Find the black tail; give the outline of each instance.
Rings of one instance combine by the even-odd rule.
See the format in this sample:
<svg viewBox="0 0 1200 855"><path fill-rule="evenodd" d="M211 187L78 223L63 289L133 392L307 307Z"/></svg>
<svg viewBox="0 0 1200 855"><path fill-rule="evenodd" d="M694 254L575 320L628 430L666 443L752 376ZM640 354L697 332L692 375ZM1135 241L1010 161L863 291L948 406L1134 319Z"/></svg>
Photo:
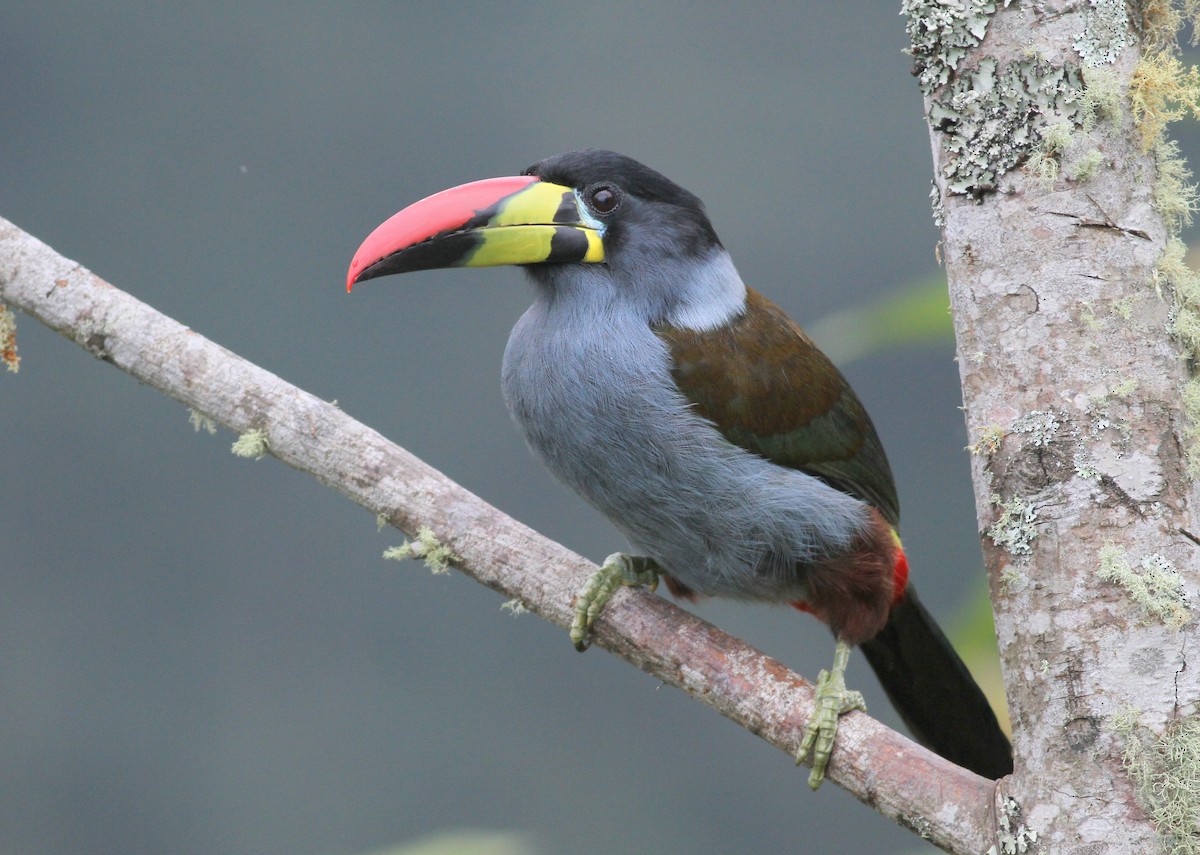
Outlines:
<svg viewBox="0 0 1200 855"><path fill-rule="evenodd" d="M917 741L943 757L984 777L995 779L1011 773L1013 769L1011 746L986 698L941 630L917 598L910 584L903 598L893 607L887 624L875 637L860 646L892 703Z"/></svg>

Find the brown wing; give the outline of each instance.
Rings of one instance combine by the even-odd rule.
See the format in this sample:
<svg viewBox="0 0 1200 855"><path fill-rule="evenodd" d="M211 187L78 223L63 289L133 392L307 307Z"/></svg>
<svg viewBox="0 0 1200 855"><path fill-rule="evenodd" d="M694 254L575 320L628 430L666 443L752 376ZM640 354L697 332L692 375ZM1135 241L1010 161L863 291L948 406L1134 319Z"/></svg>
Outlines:
<svg viewBox="0 0 1200 855"><path fill-rule="evenodd" d="M716 330L698 331L662 326L654 330L669 346L673 360L672 374L682 394L731 442L781 465L807 472L877 508L893 527L898 525L898 502L890 468L871 420L844 377L811 340L782 310L754 290L748 290L746 309L740 317Z"/></svg>

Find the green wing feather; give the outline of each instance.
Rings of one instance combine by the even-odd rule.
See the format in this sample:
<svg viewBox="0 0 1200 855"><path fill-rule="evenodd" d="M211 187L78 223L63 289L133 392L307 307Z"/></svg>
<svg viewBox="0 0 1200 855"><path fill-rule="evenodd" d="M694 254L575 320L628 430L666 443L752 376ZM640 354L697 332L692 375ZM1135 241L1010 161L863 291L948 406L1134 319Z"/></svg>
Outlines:
<svg viewBox="0 0 1200 855"><path fill-rule="evenodd" d="M898 500L890 468L871 420L844 377L811 340L782 310L753 290L748 290L746 310L739 318L717 329L700 331L663 326L654 330L669 346L673 360L672 374L682 394L731 442L781 465L809 473L877 508L894 528L899 522Z"/></svg>

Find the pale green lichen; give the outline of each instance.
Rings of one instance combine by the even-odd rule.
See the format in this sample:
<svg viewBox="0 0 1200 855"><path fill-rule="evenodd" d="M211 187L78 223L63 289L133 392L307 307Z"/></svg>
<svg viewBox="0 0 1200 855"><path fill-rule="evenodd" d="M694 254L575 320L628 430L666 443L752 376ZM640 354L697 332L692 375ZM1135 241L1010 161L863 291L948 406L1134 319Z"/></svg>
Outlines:
<svg viewBox="0 0 1200 855"><path fill-rule="evenodd" d="M1111 313L1121 319L1127 321L1132 318L1133 310L1133 299L1130 295L1117 299L1111 299L1109 308Z"/></svg>
<svg viewBox="0 0 1200 855"><path fill-rule="evenodd" d="M268 437L264 430L253 429L240 435L238 439L232 444L231 450L234 455L246 458L261 459L269 449Z"/></svg>
<svg viewBox="0 0 1200 855"><path fill-rule="evenodd" d="M1074 122L1065 121L1055 122L1044 129L1041 141L1030 154L1025 170L1034 183L1047 190L1055 185L1064 169L1067 177L1072 181L1082 183L1093 178L1104 161L1102 152L1094 147L1078 154L1086 134L1091 132L1098 121L1119 121L1121 116L1121 92L1118 77L1108 69L1088 68L1080 72L1084 85L1077 98L1077 109L1073 115Z"/></svg>
<svg viewBox="0 0 1200 855"><path fill-rule="evenodd" d="M1085 65L1091 67L1114 63L1129 42L1130 32L1125 0L1089 0L1091 7L1086 14L1084 31L1076 35L1073 47L1080 55Z"/></svg>
<svg viewBox="0 0 1200 855"><path fill-rule="evenodd" d="M1038 839L1038 834L1020 822L1021 814L1018 802L1010 795L1003 799L996 824L996 834L997 844L993 844L987 851L989 855L1021 855L1030 851Z"/></svg>
<svg viewBox="0 0 1200 855"><path fill-rule="evenodd" d="M1155 290L1163 297L1164 284L1173 289L1176 300L1171 322L1171 332L1185 345L1193 359L1200 359L1200 276L1187 265L1186 258L1187 247L1177 235L1168 239L1165 249L1155 264L1154 277Z"/></svg>
<svg viewBox="0 0 1200 855"><path fill-rule="evenodd" d="M1127 709L1112 719L1113 732L1124 742L1122 763L1134 786L1134 795L1139 805L1151 819L1159 835L1163 851L1172 855L1195 855L1200 849L1200 717L1194 714L1168 722L1160 735L1143 725L1137 710Z"/></svg>
<svg viewBox="0 0 1200 855"><path fill-rule="evenodd" d="M0 362L3 362L9 372L14 373L19 371L20 358L17 353L16 330L16 321L14 313L4 303L0 301Z"/></svg>
<svg viewBox="0 0 1200 855"><path fill-rule="evenodd" d="M932 836L933 830L933 826L929 819L921 815L903 811L897 819L900 824L909 828L924 840L929 840Z"/></svg>
<svg viewBox="0 0 1200 855"><path fill-rule="evenodd" d="M1189 275L1185 276L1177 276L1173 281L1183 311L1194 313L1200 310L1200 275L1186 266L1186 262L1181 262L1188 271ZM1200 358L1200 347L1193 345L1193 357Z"/></svg>
<svg viewBox="0 0 1200 855"><path fill-rule="evenodd" d="M1103 162L1104 158L1102 153L1097 149L1091 149L1080 156L1069 165L1068 175L1074 182L1085 182L1094 177L1099 167Z"/></svg>
<svg viewBox="0 0 1200 855"><path fill-rule="evenodd" d="M217 425L212 419L196 410L189 407L189 422L196 433L204 429L209 435L215 435L217 431Z"/></svg>
<svg viewBox="0 0 1200 855"><path fill-rule="evenodd" d="M1068 122L1057 122L1047 127L1043 132L1041 147L1052 154L1060 155L1073 143L1074 127Z"/></svg>
<svg viewBox="0 0 1200 855"><path fill-rule="evenodd" d="M985 35L991 17L999 7L1006 7L1011 0L999 4L994 0L903 0L900 13L907 18L906 31L910 41L908 52L914 60L914 72L924 93L928 95L948 81L970 49L981 42Z"/></svg>
<svg viewBox="0 0 1200 855"><path fill-rule="evenodd" d="M432 530L427 526L421 526L418 530L416 540L406 542L400 546L387 548L382 555L385 559L398 561L410 558L422 559L431 572L436 575L448 573L450 565L462 559L448 547L440 543Z"/></svg>
<svg viewBox="0 0 1200 855"><path fill-rule="evenodd" d="M1083 85L1078 68L1058 68L1034 52L1000 67L993 57L983 57L975 69L963 70L959 65L971 50L983 40L993 14L1009 5L1010 0L904 0L902 7L915 68L923 93L931 98L930 125L942 133L942 144L948 153L944 174L947 193L979 197L994 190L1000 177L1035 153L1042 137L1038 124L1050 118L1075 123L1078 107L1073 105ZM1042 157L1035 163L1036 173L1050 182L1057 177L1058 165ZM935 220L940 219L940 198L934 196Z"/></svg>
<svg viewBox="0 0 1200 855"><path fill-rule="evenodd" d="M1163 140L1166 125L1190 115L1200 117L1200 70L1193 66L1186 66L1168 49L1147 52L1139 62L1132 75L1129 94L1135 123L1140 132L1143 151L1148 152Z"/></svg>
<svg viewBox="0 0 1200 855"><path fill-rule="evenodd" d="M1069 151L1078 147L1078 136L1075 126L1067 122L1058 122L1045 129L1040 143L1029 156L1025 169L1033 181L1044 189L1052 188L1058 180L1065 162L1067 175L1073 181L1082 182L1092 178L1103 159L1102 153L1094 148L1082 154L1069 156Z"/></svg>
<svg viewBox="0 0 1200 855"><path fill-rule="evenodd" d="M1084 88L1079 102L1081 129L1085 132L1090 132L1098 121L1119 122L1123 114L1123 96L1120 79L1114 71L1103 68L1089 68L1083 71Z"/></svg>
<svg viewBox="0 0 1200 855"><path fill-rule="evenodd" d="M1032 411L1015 420L1012 425L1012 431L1026 436L1024 447L1046 447L1053 441L1061 428L1060 415L1047 411Z"/></svg>
<svg viewBox="0 0 1200 855"><path fill-rule="evenodd" d="M1006 501L1002 501L1000 495L993 495L990 502L1001 510L1000 516L986 532L995 545L1006 550L1013 556L1024 556L1032 553L1032 543L1037 538L1036 521L1038 513L1035 507L1020 496L1016 496Z"/></svg>
<svg viewBox="0 0 1200 855"><path fill-rule="evenodd" d="M1114 417L1109 409L1114 402L1114 393L1127 387L1128 381L1122 381L1117 388L1103 394L1088 405L1086 411L1090 417L1088 437L1091 441L1097 439L1097 435L1110 429L1116 430L1122 442L1127 442L1132 434L1132 428L1127 418Z"/></svg>
<svg viewBox="0 0 1200 855"><path fill-rule="evenodd" d="M1098 480L1100 477L1100 473L1095 467L1094 463L1086 460L1078 456L1074 461L1074 474L1078 477L1087 480Z"/></svg>
<svg viewBox="0 0 1200 855"><path fill-rule="evenodd" d="M1000 574L999 581L1007 592L1024 585L1026 578L1017 568L1011 565L1006 565Z"/></svg>
<svg viewBox="0 0 1200 855"><path fill-rule="evenodd" d="M1129 377L1119 382L1111 388L1108 394L1108 398L1127 398L1136 391L1139 385L1138 379L1134 377Z"/></svg>
<svg viewBox="0 0 1200 855"><path fill-rule="evenodd" d="M1200 350L1200 313L1191 307L1186 306L1179 309L1172 324L1172 332L1193 351Z"/></svg>
<svg viewBox="0 0 1200 855"><path fill-rule="evenodd" d="M1088 329L1095 331L1099 331L1103 329L1105 325L1105 321L1097 316L1094 308L1091 302L1086 300L1080 302L1080 319Z"/></svg>
<svg viewBox="0 0 1200 855"><path fill-rule="evenodd" d="M1183 399L1185 408L1189 413L1194 412L1200 414L1200 378L1193 377L1185 386L1183 392Z"/></svg>
<svg viewBox="0 0 1200 855"><path fill-rule="evenodd" d="M1189 281L1197 279L1197 275L1186 263L1187 245L1175 235L1168 239L1163 251L1156 262L1152 276L1156 291L1161 298L1163 296L1164 286L1171 286L1177 290L1188 287Z"/></svg>
<svg viewBox="0 0 1200 855"><path fill-rule="evenodd" d="M1158 172L1153 188L1153 204L1162 217L1168 233L1167 243L1154 268L1153 283L1159 297L1174 296L1169 330L1182 342L1194 364L1200 357L1200 277L1185 263L1187 248L1178 235L1190 223L1198 205L1197 189L1176 143L1165 138L1166 124L1189 115L1200 118L1200 69L1186 65L1177 57L1176 33L1186 20L1193 24L1193 44L1200 7L1200 0L1177 2L1169 0L1148 0L1140 4L1144 53L1133 73L1130 88L1131 109L1144 152L1153 152ZM1190 425L1185 429L1187 470L1192 477L1200 477L1200 408L1188 404L1186 386L1184 408Z"/></svg>
<svg viewBox="0 0 1200 855"><path fill-rule="evenodd" d="M382 531L389 523L389 517L384 511L376 514L377 531Z"/></svg>
<svg viewBox="0 0 1200 855"><path fill-rule="evenodd" d="M971 454L989 456L998 451L1003 442L1005 431L998 426L990 425L982 428L975 443L966 447Z"/></svg>
<svg viewBox="0 0 1200 855"><path fill-rule="evenodd" d="M1000 177L1026 160L1043 143L1045 123L1079 125L1080 119L1079 104L1083 88L1079 67L1059 67L1035 56L1008 62L1001 66L993 57L983 57L975 69L959 73L932 102L929 117L931 125L941 133L941 143L948 155L944 172L948 192L977 198L994 190Z"/></svg>
<svg viewBox="0 0 1200 855"><path fill-rule="evenodd" d="M1194 377L1184 385L1182 396L1185 414L1188 420L1189 425L1185 432L1185 436L1189 441L1186 458L1189 473L1195 478L1200 478L1200 378Z"/></svg>
<svg viewBox="0 0 1200 855"><path fill-rule="evenodd" d="M1025 168L1036 183L1045 188L1052 187L1058 179L1063 156L1074 141L1074 127L1068 122L1059 122L1044 128L1041 141L1031 154Z"/></svg>
<svg viewBox="0 0 1200 855"><path fill-rule="evenodd" d="M1173 48L1176 44L1176 34L1185 23L1191 23L1193 30L1190 42L1195 47L1200 34L1197 30L1200 25L1200 0L1141 0L1137 5L1140 14L1137 23L1144 47L1150 49Z"/></svg>
<svg viewBox="0 0 1200 855"><path fill-rule="evenodd" d="M1058 179L1060 170L1060 161L1053 151L1048 149L1044 146L1038 146L1031 154L1026 164L1025 169L1036 184L1044 189L1052 188Z"/></svg>
<svg viewBox="0 0 1200 855"><path fill-rule="evenodd" d="M1129 560L1125 549L1109 540L1100 550L1098 575L1101 579L1121 586L1132 601L1154 618L1174 628L1182 627L1190 621L1191 613L1181 579L1172 562L1160 554L1154 553L1143 556L1136 568Z"/></svg>
<svg viewBox="0 0 1200 855"><path fill-rule="evenodd" d="M512 617L516 617L524 614L529 611L526 607L518 598L514 598L505 602L501 605L501 609L509 611Z"/></svg>
<svg viewBox="0 0 1200 855"><path fill-rule="evenodd" d="M936 181L932 181L930 193L931 214L935 227L942 228L945 224L945 212L944 203Z"/></svg>
<svg viewBox="0 0 1200 855"><path fill-rule="evenodd" d="M1198 194L1196 185L1189 182L1193 174L1180 154L1178 142L1162 140L1155 146L1155 158L1158 166L1157 175L1153 188L1153 206L1161 214L1170 233L1177 234L1185 227L1192 225L1192 216L1198 207Z"/></svg>

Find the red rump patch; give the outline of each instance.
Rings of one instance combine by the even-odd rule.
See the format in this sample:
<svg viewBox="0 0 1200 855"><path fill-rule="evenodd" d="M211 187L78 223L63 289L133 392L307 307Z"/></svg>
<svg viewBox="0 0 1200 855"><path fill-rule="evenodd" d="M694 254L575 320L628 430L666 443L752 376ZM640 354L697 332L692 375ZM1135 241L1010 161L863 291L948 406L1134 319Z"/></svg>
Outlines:
<svg viewBox="0 0 1200 855"><path fill-rule="evenodd" d="M893 598L893 606L900 601L903 597L909 576L909 567L906 555L898 543L893 574L894 591Z"/></svg>
<svg viewBox="0 0 1200 855"><path fill-rule="evenodd" d="M809 571L810 584L853 582L857 574L864 583L857 608L851 602L850 611L859 613L857 620L852 614L848 621L843 612L847 602L855 593L854 589L843 590L831 600L827 599L828 611L803 600L788 601L793 608L811 614L828 624L831 617L844 629L850 629L855 644L874 635L886 619L888 612L903 598L909 575L909 565L898 536L878 513L873 512L873 522L863 543L838 559L811 567ZM669 575L660 572L660 577L675 598L693 601L698 598L695 592ZM889 561L891 566L892 586L889 590L884 587Z"/></svg>
<svg viewBox="0 0 1200 855"><path fill-rule="evenodd" d="M804 600L796 600L787 603L799 611L815 615L816 613L812 607Z"/></svg>
<svg viewBox="0 0 1200 855"><path fill-rule="evenodd" d="M904 595L909 573L908 561L897 535L877 511L873 511L871 523L847 552L810 566L806 575L809 592L808 599L788 602L796 609L812 614L827 624L839 635L856 644L874 636L884 624L891 609Z"/></svg>

